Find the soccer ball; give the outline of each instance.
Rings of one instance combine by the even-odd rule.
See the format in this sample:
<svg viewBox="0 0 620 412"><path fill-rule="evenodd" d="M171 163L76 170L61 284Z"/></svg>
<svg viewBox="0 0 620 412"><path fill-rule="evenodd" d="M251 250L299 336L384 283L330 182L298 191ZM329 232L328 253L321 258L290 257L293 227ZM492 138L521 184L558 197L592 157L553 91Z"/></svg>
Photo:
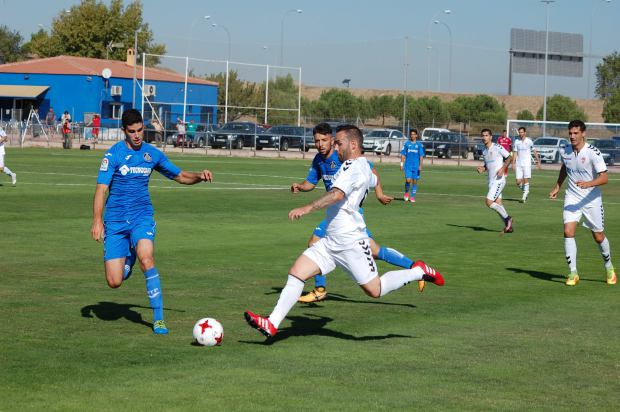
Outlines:
<svg viewBox="0 0 620 412"><path fill-rule="evenodd" d="M193 329L193 336L198 344L204 346L220 346L224 336L222 324L214 318L203 318L197 321Z"/></svg>

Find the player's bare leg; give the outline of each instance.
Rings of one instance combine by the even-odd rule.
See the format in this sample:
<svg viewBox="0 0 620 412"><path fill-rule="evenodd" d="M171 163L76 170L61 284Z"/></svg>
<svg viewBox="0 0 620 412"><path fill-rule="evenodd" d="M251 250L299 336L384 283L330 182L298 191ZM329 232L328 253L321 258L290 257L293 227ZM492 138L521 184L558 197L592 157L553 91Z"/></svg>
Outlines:
<svg viewBox="0 0 620 412"><path fill-rule="evenodd" d="M105 274L107 283L110 288L116 288L120 287L123 281L125 258L121 258L111 259L104 262Z"/></svg>
<svg viewBox="0 0 620 412"><path fill-rule="evenodd" d="M386 273L380 277L376 276L368 282L360 286L367 295L374 298L378 298L384 296L389 293L400 288L413 281L428 281L442 287L445 281L440 273L428 265L421 261L417 261L411 269L392 271Z"/></svg>

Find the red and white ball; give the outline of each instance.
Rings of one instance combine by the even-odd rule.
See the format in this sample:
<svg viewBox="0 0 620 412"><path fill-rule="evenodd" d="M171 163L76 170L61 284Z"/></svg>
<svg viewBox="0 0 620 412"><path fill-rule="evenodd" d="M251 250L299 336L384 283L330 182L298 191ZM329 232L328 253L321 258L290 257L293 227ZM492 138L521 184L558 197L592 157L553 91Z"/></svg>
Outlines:
<svg viewBox="0 0 620 412"><path fill-rule="evenodd" d="M221 345L224 335L223 327L220 322L212 318L203 318L197 321L193 329L193 336L198 344L204 346L217 346Z"/></svg>

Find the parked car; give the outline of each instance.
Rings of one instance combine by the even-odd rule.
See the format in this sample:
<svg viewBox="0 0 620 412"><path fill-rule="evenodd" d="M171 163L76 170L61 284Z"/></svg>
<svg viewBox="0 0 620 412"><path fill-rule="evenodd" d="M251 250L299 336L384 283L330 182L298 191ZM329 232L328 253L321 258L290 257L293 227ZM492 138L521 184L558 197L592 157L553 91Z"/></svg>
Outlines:
<svg viewBox="0 0 620 412"><path fill-rule="evenodd" d="M560 160L560 148L564 147L570 144L568 140L563 138L549 137L544 137L537 138L533 143L535 148L538 152L540 157L540 162L558 163Z"/></svg>
<svg viewBox="0 0 620 412"><path fill-rule="evenodd" d="M256 144L257 151L266 148L273 148L286 151L290 148L296 148L308 151L309 149L305 143L304 136L308 135L312 136L312 129L298 126L284 125L278 125L270 128L257 139Z"/></svg>
<svg viewBox="0 0 620 412"><path fill-rule="evenodd" d="M483 157L483 152L485 148L485 147L484 143L480 142L475 142L472 151L474 160L481 160Z"/></svg>
<svg viewBox="0 0 620 412"><path fill-rule="evenodd" d="M393 152L400 152L407 139L401 131L389 129L375 129L366 135L363 141L363 152L370 151L379 154L384 154L388 156Z"/></svg>
<svg viewBox="0 0 620 412"><path fill-rule="evenodd" d="M617 159L620 161L620 140L604 139L596 140L591 142L591 145L598 149L601 153L606 164L610 166L615 165Z"/></svg>
<svg viewBox="0 0 620 412"><path fill-rule="evenodd" d="M167 145L171 145L174 147L192 147L203 148L206 146L211 144L211 136L212 131L217 127L212 124L198 124L196 130L193 141L188 140L187 134L183 140L176 132L167 135L166 142Z"/></svg>
<svg viewBox="0 0 620 412"><path fill-rule="evenodd" d="M444 157L448 159L454 156L460 156L464 159L467 159L469 151L469 142L466 136L458 133L448 132L439 132L434 134L427 140L423 141L423 145L425 149L426 155L431 156Z"/></svg>
<svg viewBox="0 0 620 412"><path fill-rule="evenodd" d="M420 140L424 141L425 140L429 139L433 134L441 132L444 133L450 133L450 130L442 128L434 128L430 127L432 128L427 128L423 129L422 133L420 136Z"/></svg>
<svg viewBox="0 0 620 412"><path fill-rule="evenodd" d="M254 147L257 137L263 134L265 130L262 126L249 122L230 122L225 124L219 129L213 132L212 133L213 139L211 144L213 148L228 148L243 149L243 147Z"/></svg>

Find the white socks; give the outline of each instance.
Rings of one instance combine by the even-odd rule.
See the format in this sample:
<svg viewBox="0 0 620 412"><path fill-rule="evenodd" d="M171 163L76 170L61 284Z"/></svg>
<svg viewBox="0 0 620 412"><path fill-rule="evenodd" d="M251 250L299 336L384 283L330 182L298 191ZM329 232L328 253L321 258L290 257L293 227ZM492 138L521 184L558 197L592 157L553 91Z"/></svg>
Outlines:
<svg viewBox="0 0 620 412"><path fill-rule="evenodd" d="M391 271L386 273L380 277L381 287L380 297L384 296L389 293L400 288L413 281L418 280L422 280L424 272L423 272L422 268L416 267L410 269Z"/></svg>
<svg viewBox="0 0 620 412"><path fill-rule="evenodd" d="M610 248L609 243L607 238L605 236L605 239L599 245L599 249L604 260L605 266L606 269L610 269L613 267L611 261Z"/></svg>
<svg viewBox="0 0 620 412"><path fill-rule="evenodd" d="M505 220L508 216L508 215L504 207L502 207L504 206L494 202L490 206L490 208L494 210Z"/></svg>
<svg viewBox="0 0 620 412"><path fill-rule="evenodd" d="M571 273L577 273L577 266L576 262L577 250L575 239L572 237L568 238L564 237L564 243L566 259L570 269Z"/></svg>
<svg viewBox="0 0 620 412"><path fill-rule="evenodd" d="M7 167L6 166L3 168L3 172L7 174L8 175L12 176L13 174L11 170Z"/></svg>
<svg viewBox="0 0 620 412"><path fill-rule="evenodd" d="M304 282L294 276L289 274L287 282L281 293L277 303L273 311L269 317L269 319L273 325L277 328L288 313L293 307L303 292Z"/></svg>

